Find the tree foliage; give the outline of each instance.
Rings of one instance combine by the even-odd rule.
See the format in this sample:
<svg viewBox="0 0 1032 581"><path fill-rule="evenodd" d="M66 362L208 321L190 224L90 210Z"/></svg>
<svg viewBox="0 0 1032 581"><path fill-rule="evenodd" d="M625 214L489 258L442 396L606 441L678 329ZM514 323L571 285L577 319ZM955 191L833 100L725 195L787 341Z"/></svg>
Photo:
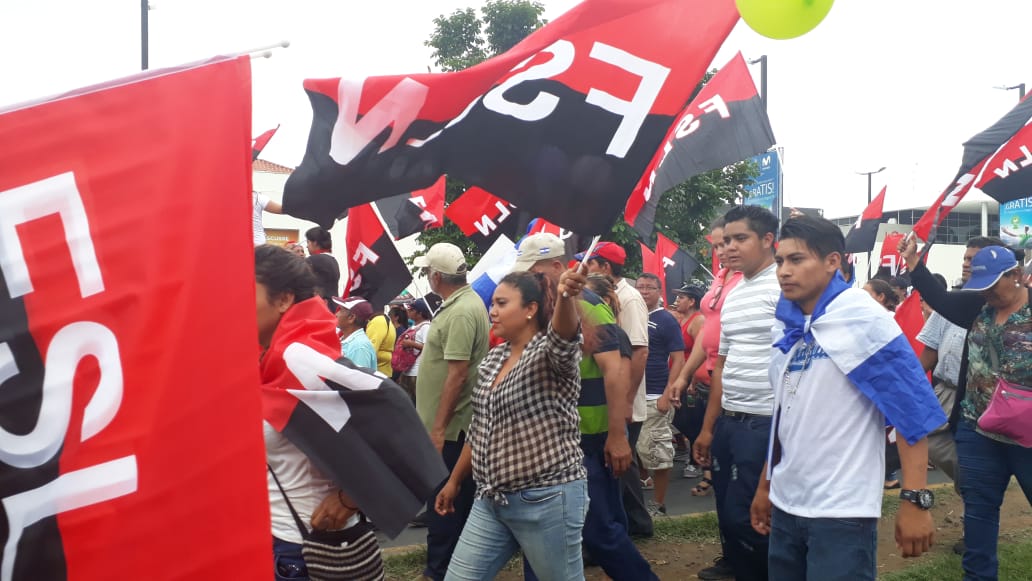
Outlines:
<svg viewBox="0 0 1032 581"><path fill-rule="evenodd" d="M434 18L434 30L424 45L432 48L435 65L444 71L462 70L508 50L547 22L541 18L545 7L539 2L526 0L490 0L484 6L479 17L472 7ZM708 226L719 210L737 201L743 193L743 185L759 174L754 164L742 162L730 167L697 175L661 196L656 213L656 229L685 248L697 247L701 261L708 260L708 245L703 244ZM423 232L418 239L425 249L439 242L450 242L462 248L471 264L476 264L483 252L452 223L447 220L444 227ZM641 272L641 256L637 233L626 224L621 213L611 232L602 237L625 246L629 258L624 271L634 275ZM464 183L448 178L446 202L451 204L466 188ZM711 70L697 88L696 93L715 72ZM656 237L654 233L647 244L654 248Z"/></svg>

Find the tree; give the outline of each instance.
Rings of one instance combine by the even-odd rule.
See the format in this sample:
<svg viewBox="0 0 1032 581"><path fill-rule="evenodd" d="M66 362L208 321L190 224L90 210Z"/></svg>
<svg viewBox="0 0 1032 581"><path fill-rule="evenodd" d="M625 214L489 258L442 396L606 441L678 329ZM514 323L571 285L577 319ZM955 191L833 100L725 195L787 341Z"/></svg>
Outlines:
<svg viewBox="0 0 1032 581"><path fill-rule="evenodd" d="M490 0L483 7L479 18L473 8L460 9L447 16L442 15L434 19L434 30L425 44L433 49L434 64L445 72L462 70L508 50L547 22L541 18L545 7L539 2L524 0ZM698 246L700 259L708 257L708 246L700 243L710 222L721 208L733 203L741 196L744 184L758 175L755 164L741 163L695 176L663 195L659 201L655 221L657 230L687 248ZM483 252L452 223L447 220L444 227L423 232L417 238L425 249L439 242L451 242L463 249L471 265L478 261ZM602 238L622 244L629 251L625 271L634 274L641 272L641 258L637 233L624 222L622 213L611 231ZM445 203L452 203L466 188L465 184L448 177ZM696 94L716 71L710 71L696 89ZM654 233L647 244L654 248L655 238Z"/></svg>

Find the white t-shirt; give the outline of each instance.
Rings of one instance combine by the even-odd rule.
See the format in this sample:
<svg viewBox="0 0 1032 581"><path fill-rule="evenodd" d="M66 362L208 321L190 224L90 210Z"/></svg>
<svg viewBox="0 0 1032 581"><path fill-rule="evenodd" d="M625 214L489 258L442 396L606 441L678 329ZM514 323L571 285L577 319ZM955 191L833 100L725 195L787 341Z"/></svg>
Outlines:
<svg viewBox="0 0 1032 581"><path fill-rule="evenodd" d="M257 246L266 243L266 237L263 225L262 217L262 213L270 201L266 196L257 192L252 192L253 203L252 226L254 246Z"/></svg>
<svg viewBox="0 0 1032 581"><path fill-rule="evenodd" d="M632 347L648 346L648 311L643 298L638 290L629 284L625 278L621 278L616 285L616 291L620 304L620 312L618 324L628 336ZM647 418L646 401L646 386L644 373L633 403L632 414L632 420L636 422L642 422Z"/></svg>
<svg viewBox="0 0 1032 581"><path fill-rule="evenodd" d="M417 342L425 345L429 330L430 322L424 320L424 322L417 324L414 339ZM418 375L418 370L421 359L423 355L423 350L420 351L413 365L410 370L404 373L405 376L414 377Z"/></svg>
<svg viewBox="0 0 1032 581"><path fill-rule="evenodd" d="M771 331L775 323L775 312L781 291L776 275L776 265L772 263L769 267L758 273L752 278L743 278L727 296L721 311L721 332L718 353L727 357L721 377L723 387L722 406L725 410L761 415L771 415L773 407L773 393L768 377L771 353Z"/></svg>
<svg viewBox="0 0 1032 581"><path fill-rule="evenodd" d="M807 363L807 350L800 341L787 356L773 347L768 379L774 386L778 408L772 425L771 448L776 451L780 444L780 461L776 464L770 459L769 475L771 479L770 500L778 508L790 514L805 518L879 518L881 514L885 460L885 418L872 401L853 385L816 343Z"/></svg>
<svg viewBox="0 0 1032 581"><path fill-rule="evenodd" d="M266 450L267 461L290 500L291 504L305 525L310 529L310 520L313 512L326 497L335 492L336 488L333 482L320 473L304 454L267 422L263 422L263 432ZM281 491L272 475L266 469L270 503L271 521L271 531L273 536L282 540L300 544L303 540L300 532ZM356 514L350 519L345 528L358 524L359 518Z"/></svg>
<svg viewBox="0 0 1032 581"><path fill-rule="evenodd" d="M932 374L936 379L950 381L955 387L959 382L964 344L967 334L966 330L952 323L937 313L933 312L918 335L917 340L928 347L938 351L938 360Z"/></svg>

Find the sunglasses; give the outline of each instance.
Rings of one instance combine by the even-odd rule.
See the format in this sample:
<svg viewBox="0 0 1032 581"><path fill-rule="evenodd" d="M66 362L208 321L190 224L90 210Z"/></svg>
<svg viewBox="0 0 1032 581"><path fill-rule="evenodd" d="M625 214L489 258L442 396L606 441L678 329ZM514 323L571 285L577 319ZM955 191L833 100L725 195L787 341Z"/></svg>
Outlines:
<svg viewBox="0 0 1032 581"><path fill-rule="evenodd" d="M724 286L721 282L716 288L716 292L711 299L708 305L708 310L715 310L718 303L721 297Z"/></svg>

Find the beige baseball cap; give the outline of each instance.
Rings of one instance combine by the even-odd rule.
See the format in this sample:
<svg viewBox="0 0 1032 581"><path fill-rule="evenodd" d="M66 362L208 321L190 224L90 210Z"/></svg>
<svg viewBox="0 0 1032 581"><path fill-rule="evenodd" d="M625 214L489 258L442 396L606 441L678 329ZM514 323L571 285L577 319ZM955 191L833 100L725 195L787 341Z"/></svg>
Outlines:
<svg viewBox="0 0 1032 581"><path fill-rule="evenodd" d="M564 258L566 254L565 244L558 236L548 233L539 233L524 238L518 245L517 258L512 271L516 272L530 270L538 261L551 259L560 260Z"/></svg>
<svg viewBox="0 0 1032 581"><path fill-rule="evenodd" d="M465 257L461 249L454 244L443 242L433 245L425 255L417 257L413 260L414 266L421 268L429 268L434 271L448 275L458 275L467 273L468 267Z"/></svg>

